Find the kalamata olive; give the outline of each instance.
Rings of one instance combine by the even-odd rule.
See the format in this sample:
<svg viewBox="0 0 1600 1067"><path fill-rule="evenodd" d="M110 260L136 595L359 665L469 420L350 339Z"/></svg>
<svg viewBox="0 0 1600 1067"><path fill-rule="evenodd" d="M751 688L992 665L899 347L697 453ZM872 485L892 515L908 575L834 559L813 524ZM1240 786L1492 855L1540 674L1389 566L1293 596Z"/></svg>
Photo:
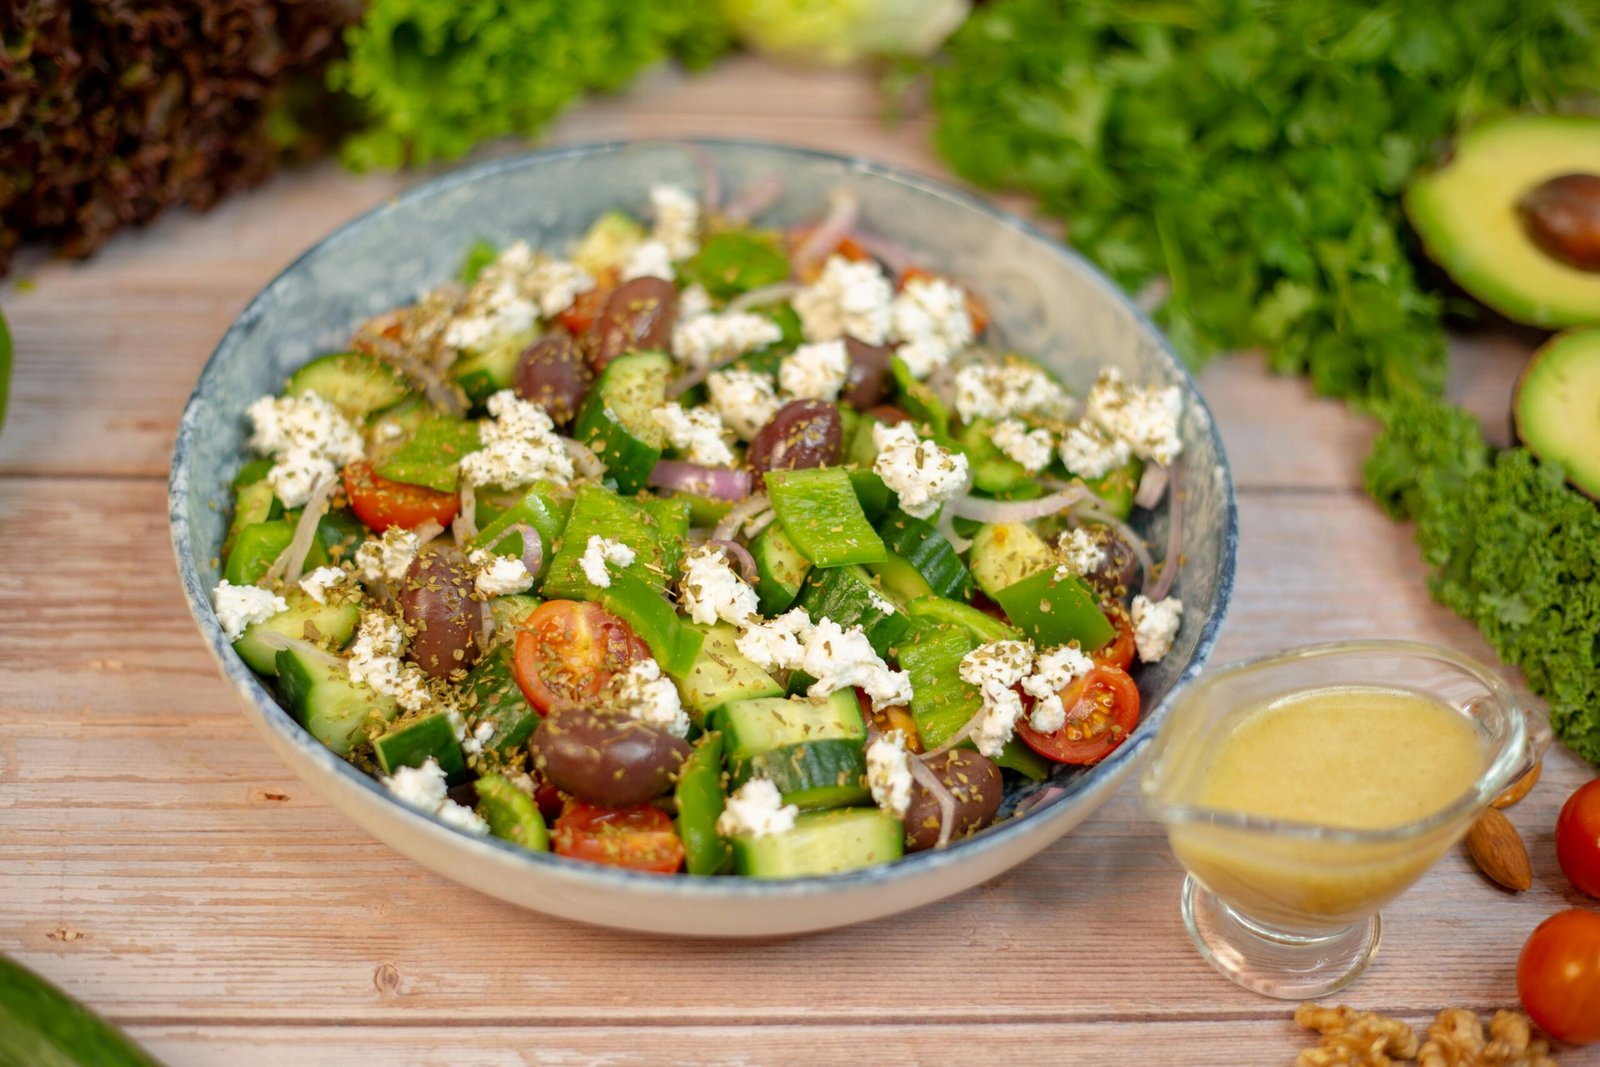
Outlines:
<svg viewBox="0 0 1600 1067"><path fill-rule="evenodd" d="M955 801L953 840L982 829L993 819L1003 798L1003 784L1001 772L993 761L978 752L967 749L954 749L926 761L926 765L949 790ZM908 851L919 851L934 847L938 840L941 821L940 805L933 793L919 782L914 785L905 817L906 847Z"/></svg>
<svg viewBox="0 0 1600 1067"><path fill-rule="evenodd" d="M910 420L910 415L900 408L890 404L878 404L866 412L876 420L888 426L894 426Z"/></svg>
<svg viewBox="0 0 1600 1067"><path fill-rule="evenodd" d="M574 417L594 377L576 340L565 330L557 329L533 342L521 353L514 375L514 387L517 395L542 407L557 425L564 425Z"/></svg>
<svg viewBox="0 0 1600 1067"><path fill-rule="evenodd" d="M1091 525L1086 528L1102 551L1101 563L1083 576L1085 581L1105 598L1122 600L1138 589L1142 574L1142 567L1134 551L1111 526Z"/></svg>
<svg viewBox="0 0 1600 1067"><path fill-rule="evenodd" d="M842 451L843 425L841 412L835 404L818 400L801 399L791 401L780 408L750 443L747 454L748 465L760 476L766 471L817 468L838 464Z"/></svg>
<svg viewBox="0 0 1600 1067"><path fill-rule="evenodd" d="M539 725L530 742L535 768L559 789L591 804L619 808L640 805L666 792L691 750L690 744L661 729L630 719L596 713L590 709L574 708L552 713Z"/></svg>
<svg viewBox="0 0 1600 1067"><path fill-rule="evenodd" d="M844 341L849 360L847 375L840 399L858 411L865 411L885 400L891 391L892 379L891 365L892 349L886 346L871 345L846 335Z"/></svg>
<svg viewBox="0 0 1600 1067"><path fill-rule="evenodd" d="M478 636L481 632L484 603L469 598L475 576L461 555L431 552L421 553L408 569L402 581L398 599L404 619L412 633L407 656L432 677L441 678L472 666L479 653Z"/></svg>
<svg viewBox="0 0 1600 1067"><path fill-rule="evenodd" d="M1527 234L1544 252L1565 265L1584 271L1600 271L1600 174L1573 173L1555 177L1535 187L1519 200L1516 206Z"/></svg>
<svg viewBox="0 0 1600 1067"><path fill-rule="evenodd" d="M673 283L656 277L642 277L625 282L612 292L599 315L592 324L586 339L590 366L597 373L618 356L631 351L669 347L677 309L677 291Z"/></svg>

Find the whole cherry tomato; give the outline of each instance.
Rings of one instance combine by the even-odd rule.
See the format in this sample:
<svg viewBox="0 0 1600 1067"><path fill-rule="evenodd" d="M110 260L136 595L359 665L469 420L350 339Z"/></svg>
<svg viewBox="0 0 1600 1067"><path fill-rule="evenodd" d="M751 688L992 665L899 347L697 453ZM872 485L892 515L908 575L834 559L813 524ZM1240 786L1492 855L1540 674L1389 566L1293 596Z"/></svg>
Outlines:
<svg viewBox="0 0 1600 1067"><path fill-rule="evenodd" d="M1562 871L1577 889L1592 897L1600 897L1600 779L1595 779L1580 787L1568 798L1557 818L1555 836L1557 856Z"/></svg>
<svg viewBox="0 0 1600 1067"><path fill-rule="evenodd" d="M1557 1040L1579 1043L1600 1042L1600 913L1582 909L1571 909L1549 917L1535 929L1524 946L1517 965L1517 988L1525 1010L1535 1024Z"/></svg>

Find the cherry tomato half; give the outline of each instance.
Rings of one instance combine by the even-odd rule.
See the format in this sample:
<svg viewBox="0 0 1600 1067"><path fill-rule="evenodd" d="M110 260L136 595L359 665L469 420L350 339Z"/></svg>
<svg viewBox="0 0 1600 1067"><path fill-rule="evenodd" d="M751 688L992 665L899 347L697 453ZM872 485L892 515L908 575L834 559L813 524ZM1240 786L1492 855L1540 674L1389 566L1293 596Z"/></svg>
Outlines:
<svg viewBox="0 0 1600 1067"><path fill-rule="evenodd" d="M596 698L612 675L649 656L649 649L627 623L597 604L557 599L540 605L524 620L518 632L513 653L514 678L533 707L542 714L588 704Z"/></svg>
<svg viewBox="0 0 1600 1067"><path fill-rule="evenodd" d="M380 533L392 527L412 529L430 520L446 527L455 518L461 508L458 495L389 480L378 475L367 461L359 460L348 465L343 472L344 484L353 511L367 526Z"/></svg>
<svg viewBox="0 0 1600 1067"><path fill-rule="evenodd" d="M584 861L657 873L673 873L680 869L685 859L684 847L667 813L650 805L621 809L599 807L575 799L568 801L554 825L552 847L557 854Z"/></svg>
<svg viewBox="0 0 1600 1067"><path fill-rule="evenodd" d="M1062 690L1060 694L1066 713L1066 722L1059 730L1048 734L1035 730L1026 718L1018 720L1017 735L1037 753L1056 762L1071 764L1086 764L1098 762L1124 741L1139 720L1140 698L1137 687L1126 672L1114 667L1100 665Z"/></svg>
<svg viewBox="0 0 1600 1067"><path fill-rule="evenodd" d="M1091 654L1091 658L1099 665L1114 667L1125 672L1129 670L1133 662L1136 648L1133 624L1129 613L1120 602L1101 604L1104 615L1117 629L1113 639Z"/></svg>
<svg viewBox="0 0 1600 1067"><path fill-rule="evenodd" d="M1517 965L1517 987L1524 1009L1535 1024L1557 1040L1581 1043L1600 1041L1600 913L1582 909L1572 909L1552 915L1535 929L1524 946Z"/></svg>
<svg viewBox="0 0 1600 1067"><path fill-rule="evenodd" d="M574 337L583 337L601 313L610 295L611 287L598 285L578 295L570 306L558 314L558 321Z"/></svg>
<svg viewBox="0 0 1600 1067"><path fill-rule="evenodd" d="M972 323L974 335L982 335L989 321L989 316L986 306L972 293L963 287L966 297L967 312ZM903 290L910 281L919 279L929 280L948 277L913 265L903 272L898 282L898 289Z"/></svg>
<svg viewBox="0 0 1600 1067"><path fill-rule="evenodd" d="M1600 779L1595 779L1578 788L1566 801L1557 819L1555 834L1557 858L1562 871L1576 888L1589 896L1600 898Z"/></svg>

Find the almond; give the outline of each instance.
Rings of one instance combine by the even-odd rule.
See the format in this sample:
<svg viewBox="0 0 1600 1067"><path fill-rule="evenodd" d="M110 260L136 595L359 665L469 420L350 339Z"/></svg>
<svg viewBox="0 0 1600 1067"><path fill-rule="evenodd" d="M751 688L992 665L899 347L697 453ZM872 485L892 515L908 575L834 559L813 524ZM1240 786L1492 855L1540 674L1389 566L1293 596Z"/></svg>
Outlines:
<svg viewBox="0 0 1600 1067"><path fill-rule="evenodd" d="M1542 760L1535 763L1531 769L1513 783L1492 801L1492 806L1497 809L1507 808L1517 803L1525 797L1539 780L1542 770Z"/></svg>
<svg viewBox="0 0 1600 1067"><path fill-rule="evenodd" d="M1482 813L1469 830L1466 838L1468 850L1484 874L1503 887L1518 892L1528 890L1531 885L1531 865L1526 848L1518 832L1508 818L1500 810L1489 808Z"/></svg>

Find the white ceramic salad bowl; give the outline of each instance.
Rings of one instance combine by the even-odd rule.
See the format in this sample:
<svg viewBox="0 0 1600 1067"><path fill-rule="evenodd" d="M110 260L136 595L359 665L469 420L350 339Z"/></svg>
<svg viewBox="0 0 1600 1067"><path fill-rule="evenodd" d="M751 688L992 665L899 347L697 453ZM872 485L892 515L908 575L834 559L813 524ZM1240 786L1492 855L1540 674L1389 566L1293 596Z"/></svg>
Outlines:
<svg viewBox="0 0 1600 1067"><path fill-rule="evenodd" d="M169 516L180 575L198 627L247 714L273 749L323 797L376 837L447 877L507 901L570 919L628 929L693 936L764 936L816 931L905 911L983 883L1046 847L1084 819L1142 763L1175 690L1199 672L1215 642L1232 589L1237 537L1233 488L1220 437L1193 382L1160 333L1115 286L1087 262L1009 214L936 181L862 160L775 145L709 141L602 144L550 150L467 168L427 183L349 223L306 252L254 299L226 333L202 373L181 419L170 476ZM894 863L836 875L779 881L653 875L584 863L457 831L392 799L378 783L326 749L298 725L229 646L209 603L230 502L229 482L246 455L246 405L264 393L277 393L289 372L319 353L341 348L361 321L413 299L455 271L475 239L560 247L607 209L643 210L651 184L671 181L698 190L706 164L734 191L768 175L782 177L784 196L760 221L778 226L814 220L826 213L830 191L847 186L860 199L861 226L905 247L917 263L948 273L983 296L1009 345L1052 368L1074 391L1085 391L1102 366L1117 366L1135 384L1176 383L1182 390L1185 492L1181 569L1174 591L1185 603L1184 621L1171 654L1137 674L1145 713L1131 738L1097 766L1060 768L1051 782L1014 785L994 826L947 849L914 854ZM1021 818L1004 814L1045 785L1053 791ZM1165 508L1143 532L1158 545L1166 539Z"/></svg>

